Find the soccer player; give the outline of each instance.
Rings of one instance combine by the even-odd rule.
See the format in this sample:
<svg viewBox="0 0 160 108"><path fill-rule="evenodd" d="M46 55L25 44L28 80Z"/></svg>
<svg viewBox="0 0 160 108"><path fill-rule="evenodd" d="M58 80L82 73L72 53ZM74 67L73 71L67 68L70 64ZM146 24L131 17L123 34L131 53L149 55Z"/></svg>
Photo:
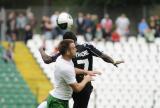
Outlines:
<svg viewBox="0 0 160 108"><path fill-rule="evenodd" d="M77 50L76 55L72 60L74 64L75 69L78 70L79 67L79 71L84 71L81 69L88 70L89 70L90 74L92 71L93 60L93 56L94 56L98 57L102 59L106 62L111 63L115 66L117 67L118 64L123 63L123 61L115 61L110 57L107 55L103 53L97 49L92 45L88 44L81 44L83 45L76 44L76 46ZM91 92L92 92L93 87L91 83L90 81L80 93L74 92L72 96L74 101L74 103L73 108L87 108ZM55 56L48 56L43 49L44 48L40 48L40 52L43 60L44 60L44 62L48 64L52 62L55 62L57 57L59 56L59 53L55 54ZM77 39L74 33L70 32L66 32L63 37L63 39L70 39L74 40L75 44L77 41ZM76 76L77 82L81 82L83 79L85 75L86 74L76 74Z"/></svg>
<svg viewBox="0 0 160 108"><path fill-rule="evenodd" d="M55 64L54 79L55 79L54 84L55 88L51 91L50 92L50 93L47 100L47 108L69 108L69 103L68 101L72 96L73 91L78 92L79 92L84 88L86 84L92 80L92 77L89 75L84 76L84 79L79 83L77 83L75 75L76 75L75 72L74 65L72 61L72 59L76 54L76 50L77 50L73 40L69 39L64 39L66 40L61 41L58 47L60 55L57 59Z"/></svg>

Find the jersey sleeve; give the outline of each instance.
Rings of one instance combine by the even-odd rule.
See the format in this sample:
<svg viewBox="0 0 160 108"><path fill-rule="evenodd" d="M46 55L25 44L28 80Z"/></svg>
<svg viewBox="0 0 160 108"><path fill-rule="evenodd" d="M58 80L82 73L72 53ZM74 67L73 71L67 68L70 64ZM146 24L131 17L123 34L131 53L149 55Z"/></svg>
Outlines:
<svg viewBox="0 0 160 108"><path fill-rule="evenodd" d="M52 61L55 62L56 60L60 55L60 53L58 53L52 56Z"/></svg>
<svg viewBox="0 0 160 108"><path fill-rule="evenodd" d="M96 48L91 44L87 44L89 43L83 45L90 51L93 56L100 57L102 54L102 52Z"/></svg>
<svg viewBox="0 0 160 108"><path fill-rule="evenodd" d="M72 84L77 82L76 79L75 72L74 68L72 69L68 69L64 71L63 70L62 76L66 83L68 84Z"/></svg>

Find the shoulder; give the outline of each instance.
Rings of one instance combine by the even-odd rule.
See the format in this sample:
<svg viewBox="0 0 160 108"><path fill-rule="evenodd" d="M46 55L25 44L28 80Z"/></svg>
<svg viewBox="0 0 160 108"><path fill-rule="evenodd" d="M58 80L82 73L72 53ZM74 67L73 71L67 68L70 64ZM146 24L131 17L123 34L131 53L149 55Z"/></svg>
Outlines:
<svg viewBox="0 0 160 108"><path fill-rule="evenodd" d="M75 72L74 65L73 65L69 63L65 63L67 64L63 64L61 67L61 69L62 73L66 75L66 74L69 75L76 73Z"/></svg>
<svg viewBox="0 0 160 108"><path fill-rule="evenodd" d="M82 44L82 46L88 49L92 49L95 48L93 44L89 43L86 43Z"/></svg>
<svg viewBox="0 0 160 108"><path fill-rule="evenodd" d="M94 45L92 44L87 42L83 44L82 45L82 46L87 47L92 47Z"/></svg>
<svg viewBox="0 0 160 108"><path fill-rule="evenodd" d="M57 66L58 64L61 68L62 66L62 69L66 69L71 67L75 67L74 66L72 61L70 62L63 59L61 55L60 58L59 56L56 62L57 62Z"/></svg>
<svg viewBox="0 0 160 108"><path fill-rule="evenodd" d="M57 61L55 62L62 62L62 56L61 55L57 57Z"/></svg>
<svg viewBox="0 0 160 108"><path fill-rule="evenodd" d="M56 66L58 67L62 67L65 63L63 59L62 60L62 56L59 56L56 61Z"/></svg>

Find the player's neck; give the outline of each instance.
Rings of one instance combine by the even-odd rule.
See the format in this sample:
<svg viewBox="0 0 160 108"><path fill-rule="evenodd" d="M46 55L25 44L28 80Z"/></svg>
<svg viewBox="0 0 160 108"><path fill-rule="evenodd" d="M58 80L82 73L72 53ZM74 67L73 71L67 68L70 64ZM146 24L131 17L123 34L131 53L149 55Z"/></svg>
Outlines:
<svg viewBox="0 0 160 108"><path fill-rule="evenodd" d="M64 55L61 57L67 61L71 61L69 60L73 59L68 56Z"/></svg>

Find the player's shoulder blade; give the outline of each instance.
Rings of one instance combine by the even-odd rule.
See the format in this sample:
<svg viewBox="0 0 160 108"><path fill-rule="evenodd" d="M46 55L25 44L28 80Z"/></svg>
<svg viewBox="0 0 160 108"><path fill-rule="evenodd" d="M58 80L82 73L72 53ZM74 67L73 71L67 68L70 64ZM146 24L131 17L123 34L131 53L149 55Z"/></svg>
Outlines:
<svg viewBox="0 0 160 108"><path fill-rule="evenodd" d="M92 49L94 46L90 43L86 42L88 43L84 43L83 46L84 47L88 49Z"/></svg>

